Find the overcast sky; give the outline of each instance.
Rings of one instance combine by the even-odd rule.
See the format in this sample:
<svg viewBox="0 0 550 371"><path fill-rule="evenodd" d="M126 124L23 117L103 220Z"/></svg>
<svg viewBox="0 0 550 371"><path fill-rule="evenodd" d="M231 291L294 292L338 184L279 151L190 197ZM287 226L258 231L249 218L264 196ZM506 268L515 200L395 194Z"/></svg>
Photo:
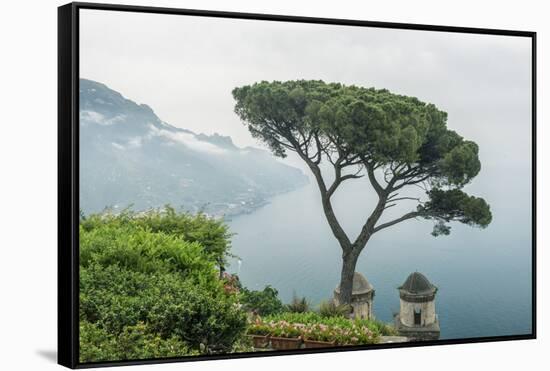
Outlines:
<svg viewBox="0 0 550 371"><path fill-rule="evenodd" d="M161 119L173 125L199 132L229 135L238 146L258 145L233 112L234 102L230 93L234 87L262 80L319 79L326 81L388 89L395 93L415 96L424 101L433 103L449 114L449 127L479 144L482 170L471 187L480 195L501 203L499 207L511 212L521 206L524 217L530 218L531 130L531 39L524 37L483 35L276 22L90 10L81 10L80 76L101 82L136 102L149 104Z"/></svg>

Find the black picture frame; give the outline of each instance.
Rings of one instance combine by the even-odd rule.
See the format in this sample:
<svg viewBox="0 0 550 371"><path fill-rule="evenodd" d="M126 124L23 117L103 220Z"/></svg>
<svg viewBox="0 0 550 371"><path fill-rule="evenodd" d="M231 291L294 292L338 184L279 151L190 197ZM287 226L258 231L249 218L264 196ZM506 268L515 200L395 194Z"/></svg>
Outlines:
<svg viewBox="0 0 550 371"><path fill-rule="evenodd" d="M316 353L353 351L358 350L442 345L532 339L536 338L536 140L536 32L524 31L398 23L277 15L136 6L76 2L58 7L58 363L69 368L79 368L194 361ZM155 359L143 359L89 363L79 363L79 314L78 310L79 292L79 243L78 238L79 206L79 14L80 9L85 9L156 14L186 15L282 22L291 22L414 30L490 35L499 35L525 37L530 38L532 43L532 154L532 285L532 333L524 335L486 337L371 345L326 349L304 349L288 351L268 351L257 353L244 353L217 355L208 355Z"/></svg>

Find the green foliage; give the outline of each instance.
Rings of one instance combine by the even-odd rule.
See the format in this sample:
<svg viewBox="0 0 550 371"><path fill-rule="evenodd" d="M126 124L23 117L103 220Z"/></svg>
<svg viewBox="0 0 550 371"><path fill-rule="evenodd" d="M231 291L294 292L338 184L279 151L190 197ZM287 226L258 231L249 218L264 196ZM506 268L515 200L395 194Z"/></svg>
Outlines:
<svg viewBox="0 0 550 371"><path fill-rule="evenodd" d="M142 323L127 327L120 333L116 335L108 332L97 325L85 321L81 321L80 326L80 362L93 362L117 360L127 360L146 359L164 357L174 357L184 355L197 355L199 353L188 348L186 344L174 336L164 339L147 331L147 326Z"/></svg>
<svg viewBox="0 0 550 371"><path fill-rule="evenodd" d="M449 184L462 185L466 184L474 177L478 174L481 168L481 164L478 158L479 149L476 143L469 141L464 141L447 152L440 161L439 166L442 175L446 177L446 183Z"/></svg>
<svg viewBox="0 0 550 371"><path fill-rule="evenodd" d="M446 235L450 233L450 227L444 224L454 219L468 225L477 226L484 228L489 225L492 219L492 215L489 206L484 199L470 196L458 189L445 190L434 188L428 192L429 197L429 201L419 207L419 210L424 217L428 219L435 219L437 223L432 233L435 237L442 234Z"/></svg>
<svg viewBox="0 0 550 371"><path fill-rule="evenodd" d="M300 323L304 324L313 323L326 323L324 322L330 319L324 318L318 313L314 312L307 311L309 312L284 312L277 314L267 316L263 317L263 322L273 322L284 321L292 323Z"/></svg>
<svg viewBox="0 0 550 371"><path fill-rule="evenodd" d="M476 143L466 140L455 132L447 128L447 114L431 104L425 103L416 98L395 94L383 89L366 88L319 81L297 80L293 81L264 81L233 89L235 111L246 125L252 135L265 143L276 156L285 157L288 151L296 152L308 165L319 180L319 165L323 159L328 159L333 166L338 177L334 184L335 188L343 181L342 170L348 166L362 166L369 174L369 178L384 204L393 204L389 196L403 187L409 185L426 184L436 189L459 190L471 181L480 171L479 149ZM485 227L490 223L491 217L487 202L477 198L466 202L460 202L451 212L440 214L438 208L424 207L421 213L409 213L402 221L418 216L430 217L437 220L435 234L448 234L450 228L445 224L451 221L458 221L469 225ZM328 215L329 223L340 241L346 241L332 215ZM384 176L386 187L382 187L376 177L375 172ZM380 218L381 212L375 209L372 222ZM321 184L321 194L332 195ZM349 173L347 179L360 177Z"/></svg>
<svg viewBox="0 0 550 371"><path fill-rule="evenodd" d="M247 331L247 335L255 335L264 336L272 334L272 327L267 323L260 321L262 320L258 320L252 324L248 326Z"/></svg>
<svg viewBox="0 0 550 371"><path fill-rule="evenodd" d="M140 322L147 323L148 330L165 338L176 336L195 349L199 349L201 344L209 350L229 349L233 343L245 331L246 315L237 308L236 296L227 296L219 285L216 290L212 284L206 287L187 280L182 279L179 275L170 273L150 275L121 268L115 265L106 267L95 265L93 267L81 269L81 319L95 323L111 333L120 333L127 327Z"/></svg>
<svg viewBox="0 0 550 371"><path fill-rule="evenodd" d="M201 346L205 347L208 351L221 351L228 352L245 331L246 325L246 314L238 308L235 295L227 296L224 291L216 292L209 292L203 287L185 282L181 284L174 280L166 286L162 282L157 288L158 297L157 302L151 309L149 316L149 322L152 329L163 336L175 335L182 339L195 348Z"/></svg>
<svg viewBox="0 0 550 371"><path fill-rule="evenodd" d="M218 275L213 258L207 254L199 243L186 241L177 236L161 233L153 233L149 230L136 225L114 225L106 223L95 228L87 230L84 226L80 226L80 263L82 267L88 267L95 264L106 267L116 265L135 272L141 272L146 274L175 272L186 278L192 278L196 280L211 281L213 277Z"/></svg>
<svg viewBox="0 0 550 371"><path fill-rule="evenodd" d="M81 222L80 233L80 320L84 330L81 339L81 358L87 361L138 358L178 356L205 352L230 351L240 340L246 328L246 313L238 308L238 298L235 293L227 291L216 267L217 255L202 246L201 239L209 240L204 236L188 241L181 230L174 227L159 227L161 216L155 215L150 218L124 213L119 215L92 215ZM182 220L193 216L181 217L172 215L169 219ZM151 226L147 225L146 220L151 220ZM201 215L197 220L203 220Z"/></svg>
<svg viewBox="0 0 550 371"><path fill-rule="evenodd" d="M369 327L351 323L349 326L343 327L331 325L315 324L303 327L302 336L305 340L309 340L329 342L333 342L337 345L361 345L378 343L379 338L379 334L372 331Z"/></svg>
<svg viewBox="0 0 550 371"><path fill-rule="evenodd" d="M294 294L291 303L287 304L286 309L291 312L298 313L303 313L308 312L310 308L310 304L309 303L305 297L299 297Z"/></svg>
<svg viewBox="0 0 550 371"><path fill-rule="evenodd" d="M192 215L184 212L180 213L167 204L164 208L137 213L127 209L118 214L107 213L91 215L81 219L81 226L84 230L89 231L99 226L122 227L133 229L140 229L175 237L190 243L195 243L208 254L217 265L223 267L229 254L231 233L223 221L208 217L203 214Z"/></svg>
<svg viewBox="0 0 550 371"><path fill-rule="evenodd" d="M372 320L360 319L348 319L342 316L330 317L325 317L317 313L312 312L298 313L287 312L258 319L249 325L247 334L265 335L287 337L300 337L311 340L334 342L339 345L370 344L378 342L381 335L395 335L395 330L389 326L381 322Z"/></svg>
<svg viewBox="0 0 550 371"><path fill-rule="evenodd" d="M251 352L255 351L252 339L246 336L243 336L238 339L233 345L232 352L238 353L247 352Z"/></svg>
<svg viewBox="0 0 550 371"><path fill-rule="evenodd" d="M336 305L334 301L330 300L331 301L325 301L320 304L319 313L322 317L344 317L348 316L351 312L352 307L348 304L342 304Z"/></svg>
<svg viewBox="0 0 550 371"><path fill-rule="evenodd" d="M291 137L298 138L302 132L307 136L311 131L317 133L324 139L340 141L342 146L357 153L367 154L378 161L400 161L413 162L418 161L422 145L427 142L427 136L432 126L444 126L445 113L437 110L434 106L423 103L416 98L393 94L384 89L364 88L320 81L297 80L282 82L277 81L269 82L265 81L234 89L233 93L236 103L235 111L247 125L253 135L266 142L277 155L284 156L287 148L282 144Z"/></svg>
<svg viewBox="0 0 550 371"><path fill-rule="evenodd" d="M285 310L285 308L278 296L278 291L274 288L268 285L261 291L253 291L245 288L241 288L240 302L245 310L262 316L279 313Z"/></svg>
<svg viewBox="0 0 550 371"><path fill-rule="evenodd" d="M296 313L288 312L283 312L283 313L262 317L263 322L276 322L283 321L291 323L310 324L320 324L344 327L348 327L353 323L360 326L367 326L373 331L380 331L381 328L386 327L389 328L382 331L391 331L391 327L379 321L367 319L349 319L341 316L327 317L323 316L319 313L313 312Z"/></svg>
<svg viewBox="0 0 550 371"><path fill-rule="evenodd" d="M387 324L381 321L375 320L371 320L370 323L369 327L372 331L377 332L382 336L397 336L398 334L397 330L394 327Z"/></svg>
<svg viewBox="0 0 550 371"><path fill-rule="evenodd" d="M263 323L261 320L249 326L250 335L258 332L258 327L263 330L263 329L267 329L266 335L277 337L292 338L296 338L300 337L303 333L304 328L303 324L298 324L290 323L285 321L271 322Z"/></svg>

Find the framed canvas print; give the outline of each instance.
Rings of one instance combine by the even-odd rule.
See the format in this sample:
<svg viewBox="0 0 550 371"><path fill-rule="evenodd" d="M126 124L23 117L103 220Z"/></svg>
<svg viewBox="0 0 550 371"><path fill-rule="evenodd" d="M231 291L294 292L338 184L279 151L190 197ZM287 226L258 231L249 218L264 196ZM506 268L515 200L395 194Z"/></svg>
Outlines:
<svg viewBox="0 0 550 371"><path fill-rule="evenodd" d="M72 3L59 8L59 362L69 368L404 347L535 338L535 32L515 31L82 3Z"/></svg>

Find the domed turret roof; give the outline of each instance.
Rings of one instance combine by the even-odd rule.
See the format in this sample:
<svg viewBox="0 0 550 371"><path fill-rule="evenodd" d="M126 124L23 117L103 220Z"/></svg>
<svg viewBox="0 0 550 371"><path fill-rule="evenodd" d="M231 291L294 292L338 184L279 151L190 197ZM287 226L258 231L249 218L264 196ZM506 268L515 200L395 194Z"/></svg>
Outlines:
<svg viewBox="0 0 550 371"><path fill-rule="evenodd" d="M365 294L369 292L374 290L373 286L369 283L367 279L360 273L359 272L355 272L353 278L353 280L352 295L356 295ZM338 295L340 292L340 285L338 285L335 290Z"/></svg>
<svg viewBox="0 0 550 371"><path fill-rule="evenodd" d="M434 294L438 289L432 284L429 281L424 275L418 272L415 272L410 274L406 280L398 289L404 291L408 294L417 295L425 295Z"/></svg>

